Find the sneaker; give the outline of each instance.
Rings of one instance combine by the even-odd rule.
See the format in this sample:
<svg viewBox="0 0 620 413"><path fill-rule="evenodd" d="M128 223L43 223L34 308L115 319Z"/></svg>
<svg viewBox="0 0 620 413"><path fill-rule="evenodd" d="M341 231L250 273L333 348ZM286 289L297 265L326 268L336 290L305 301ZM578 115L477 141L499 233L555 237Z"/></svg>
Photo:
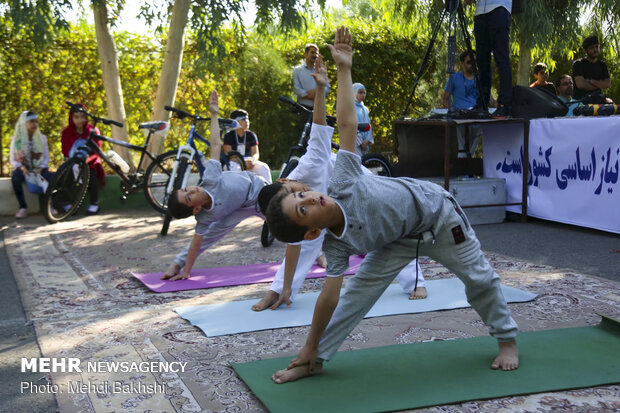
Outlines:
<svg viewBox="0 0 620 413"><path fill-rule="evenodd" d="M86 215L94 215L100 212L100 208L98 204L90 204L88 208L86 213L88 214Z"/></svg>
<svg viewBox="0 0 620 413"><path fill-rule="evenodd" d="M27 212L26 208L21 208L16 212L15 217L19 219L27 217Z"/></svg>
<svg viewBox="0 0 620 413"><path fill-rule="evenodd" d="M510 113L509 109L505 106L501 105L494 111L495 112L491 115L493 119L505 119L509 117L510 117Z"/></svg>

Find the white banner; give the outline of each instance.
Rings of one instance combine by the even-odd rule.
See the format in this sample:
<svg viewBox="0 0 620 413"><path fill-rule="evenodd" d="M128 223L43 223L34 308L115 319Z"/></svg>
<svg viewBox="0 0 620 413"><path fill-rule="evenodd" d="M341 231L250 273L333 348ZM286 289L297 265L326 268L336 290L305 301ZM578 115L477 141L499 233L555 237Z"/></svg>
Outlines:
<svg viewBox="0 0 620 413"><path fill-rule="evenodd" d="M537 119L530 120L528 176L528 216L593 228L620 234L620 190L619 173L620 151L620 115L610 117ZM485 177L506 178L507 202L520 202L522 193L523 147L522 126L517 124L483 124L484 137L483 156ZM521 213L521 206L509 206L506 210Z"/></svg>

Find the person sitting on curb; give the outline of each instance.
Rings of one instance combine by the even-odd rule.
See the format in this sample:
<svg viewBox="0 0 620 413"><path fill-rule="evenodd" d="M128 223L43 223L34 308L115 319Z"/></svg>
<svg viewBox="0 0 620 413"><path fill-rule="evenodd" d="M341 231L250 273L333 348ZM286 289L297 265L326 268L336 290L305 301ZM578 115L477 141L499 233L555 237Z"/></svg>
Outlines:
<svg viewBox="0 0 620 413"><path fill-rule="evenodd" d="M38 117L33 111L24 111L19 116L15 126L15 132L11 138L9 154L10 163L13 168L11 176L12 187L19 204L19 208L15 215L16 218L20 219L27 216L27 204L24 197L23 184L26 180L28 176L41 176L49 183L54 175L48 170L49 156L47 137L40 132Z"/></svg>

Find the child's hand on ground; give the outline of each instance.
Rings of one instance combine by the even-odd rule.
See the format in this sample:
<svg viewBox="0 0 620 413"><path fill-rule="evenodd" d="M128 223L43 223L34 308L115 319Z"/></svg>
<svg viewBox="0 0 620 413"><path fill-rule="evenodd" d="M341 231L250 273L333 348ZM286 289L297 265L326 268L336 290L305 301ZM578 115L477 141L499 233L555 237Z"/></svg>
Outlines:
<svg viewBox="0 0 620 413"><path fill-rule="evenodd" d="M337 29L334 42L334 45L328 45L331 52L334 63L340 68L352 68L352 37L348 27L342 26Z"/></svg>
<svg viewBox="0 0 620 413"><path fill-rule="evenodd" d="M286 303L287 307L291 307L290 295L291 297L291 289L283 289L278 299L270 308L271 310L275 310L279 307L284 303Z"/></svg>
<svg viewBox="0 0 620 413"><path fill-rule="evenodd" d="M287 366L287 370L293 369L293 368L307 365L310 373L314 372L316 361L317 353L318 353L317 349L312 348L305 344L296 358Z"/></svg>
<svg viewBox="0 0 620 413"><path fill-rule="evenodd" d="M328 62L323 63L322 59L322 55L319 54L315 62L315 73L310 74L315 80L318 88L324 88L326 85L328 80L327 71L327 66Z"/></svg>

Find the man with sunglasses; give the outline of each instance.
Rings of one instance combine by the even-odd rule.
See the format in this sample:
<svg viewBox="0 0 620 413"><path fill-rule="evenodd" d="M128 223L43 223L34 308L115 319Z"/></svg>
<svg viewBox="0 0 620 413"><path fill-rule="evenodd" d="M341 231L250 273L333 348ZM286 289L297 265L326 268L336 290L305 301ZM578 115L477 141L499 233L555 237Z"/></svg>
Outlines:
<svg viewBox="0 0 620 413"><path fill-rule="evenodd" d="M479 92L476 85L473 63L475 56L475 52L471 50L466 50L460 54L459 58L460 62L460 70L450 76L446 83L441 101L443 106L452 110L469 110L476 106L479 96ZM480 125L469 125L469 140L470 144L466 146L465 125L459 125L457 128L458 150L458 158L463 159L472 157L482 136L482 129Z"/></svg>

